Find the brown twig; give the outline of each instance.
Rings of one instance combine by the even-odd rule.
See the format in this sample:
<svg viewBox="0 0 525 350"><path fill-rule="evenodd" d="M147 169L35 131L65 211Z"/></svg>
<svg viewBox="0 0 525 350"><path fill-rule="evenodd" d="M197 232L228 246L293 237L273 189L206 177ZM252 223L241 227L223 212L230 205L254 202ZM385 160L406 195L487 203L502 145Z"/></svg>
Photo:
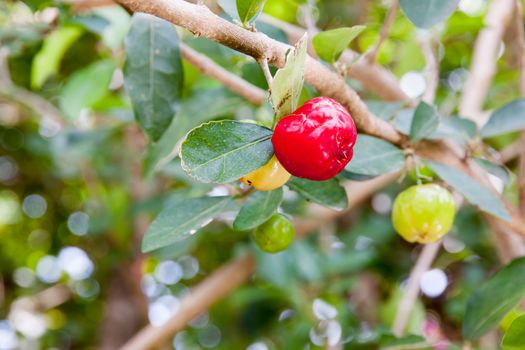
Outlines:
<svg viewBox="0 0 525 350"><path fill-rule="evenodd" d="M272 86L273 78L270 71L267 59L266 58L262 58L258 60L259 67L260 66L268 85L268 90L270 90Z"/></svg>
<svg viewBox="0 0 525 350"><path fill-rule="evenodd" d="M519 83L521 96L525 98L525 35L523 25L523 10L521 0L515 0L515 18L517 33L516 43L519 47L519 68L520 78ZM525 129L521 134L521 146L519 166L518 177L518 189L520 212L523 217L525 217Z"/></svg>
<svg viewBox="0 0 525 350"><path fill-rule="evenodd" d="M227 88L233 92L244 98L248 101L256 105L261 105L265 100L267 95L265 91L239 77L223 68L208 57L196 51L184 43L180 43L182 57L199 70L203 74L211 77L222 83Z"/></svg>
<svg viewBox="0 0 525 350"><path fill-rule="evenodd" d="M426 78L427 86L425 92L422 98L422 100L429 104L433 104L435 99L439 81L439 64L437 54L435 51L433 33L425 33L420 36L420 45L422 49L426 62L427 80Z"/></svg>
<svg viewBox="0 0 525 350"><path fill-rule="evenodd" d="M484 100L487 94L494 74L496 69L497 56L499 52L502 38L505 30L511 19L514 8L514 0L493 0L489 7L485 21L486 26L481 31L476 39L470 71L468 78L464 86L460 104L460 114L473 120L481 126L485 121L480 118Z"/></svg>
<svg viewBox="0 0 525 350"><path fill-rule="evenodd" d="M395 20L399 7L398 0L392 0L392 3L388 11L380 31L380 36L375 46L366 54L365 58L369 64L374 64L376 61L377 55L381 47L381 46L388 37L392 26Z"/></svg>
<svg viewBox="0 0 525 350"><path fill-rule="evenodd" d="M441 241L425 245L422 250L415 264L412 269L409 277L408 284L403 294L403 297L399 303L395 319L392 328L393 335L402 336L407 324L414 305L419 293L420 287L420 281L423 274L428 271L434 260L441 246Z"/></svg>

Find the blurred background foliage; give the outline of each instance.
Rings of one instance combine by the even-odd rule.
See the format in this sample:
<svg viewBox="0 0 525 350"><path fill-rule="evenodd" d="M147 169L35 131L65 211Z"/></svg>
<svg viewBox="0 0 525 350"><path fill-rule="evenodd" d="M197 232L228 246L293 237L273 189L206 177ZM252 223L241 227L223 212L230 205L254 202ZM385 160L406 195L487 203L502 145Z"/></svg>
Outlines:
<svg viewBox="0 0 525 350"><path fill-rule="evenodd" d="M148 322L158 326L178 310L180 298L215 269L248 249L257 255L257 273L251 281L197 319L172 339L174 349L308 349L326 348L371 349L387 346L392 339L388 332L407 276L420 248L402 241L394 232L389 217L392 200L410 181L410 177L386 187L347 215L277 255L267 255L255 250L247 234L232 231L230 214L183 242L146 256L139 253L140 239L151 217L173 200L207 193L226 194L227 187L195 183L184 174L177 159L157 163L166 155L162 145L148 146L137 127L123 86L124 40L130 24L130 14L116 5L77 11L71 4L57 1L8 1L0 2L0 49L8 64L2 66L0 97L0 349L111 349ZM461 339L461 325L467 297L499 264L484 221L472 207L466 205L458 214L453 231L445 239L444 250L422 283L423 292L408 326L414 343L421 343L423 334L430 343L446 344L438 349L456 348L452 343ZM444 115L456 115L459 96L471 58L473 41L482 27L487 5L485 0L461 0L459 10L433 30L440 36L440 76L437 104ZM184 89L178 128L169 134L173 141L204 120L229 118L271 120L270 106L257 107L241 99L184 61ZM424 89L424 59L417 41L417 29L399 12L377 59L397 75L406 94L417 97ZM363 24L367 27L351 47L362 54L375 44L390 1L324 0L316 2L319 28L324 29ZM227 69L266 90L266 82L257 64L243 55L181 30L183 41ZM518 97L517 64L510 45L502 41L497 73L485 107L494 109ZM263 11L282 20L301 24L301 1L268 0ZM284 212L301 216L308 204L291 192L285 192ZM371 106L388 107L354 81L349 81ZM280 30L260 22L258 29L281 41L288 40ZM491 146L500 149L516 140L516 133L490 140ZM27 99L7 88L12 83L49 103ZM303 100L315 96L313 88L305 86ZM43 291L51 291L48 303L39 304ZM515 183L505 193L515 201Z"/></svg>

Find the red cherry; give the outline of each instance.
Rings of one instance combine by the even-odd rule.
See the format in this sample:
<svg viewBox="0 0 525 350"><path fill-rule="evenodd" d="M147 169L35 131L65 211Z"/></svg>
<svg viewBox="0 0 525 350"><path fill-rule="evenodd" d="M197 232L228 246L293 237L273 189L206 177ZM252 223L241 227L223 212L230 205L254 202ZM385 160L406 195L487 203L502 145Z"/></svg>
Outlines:
<svg viewBox="0 0 525 350"><path fill-rule="evenodd" d="M317 97L306 102L292 114L281 119L276 125L272 139L275 155L279 161L289 173L297 177L318 181L327 180L340 173L353 156L353 147L356 141L357 131L353 120L347 110L339 102L327 97Z"/></svg>

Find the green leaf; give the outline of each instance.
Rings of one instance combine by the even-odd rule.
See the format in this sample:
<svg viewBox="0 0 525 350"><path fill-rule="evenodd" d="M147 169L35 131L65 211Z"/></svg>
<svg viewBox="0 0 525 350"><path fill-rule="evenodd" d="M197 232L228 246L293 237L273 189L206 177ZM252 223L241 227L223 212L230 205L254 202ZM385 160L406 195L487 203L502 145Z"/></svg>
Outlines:
<svg viewBox="0 0 525 350"><path fill-rule="evenodd" d="M79 117L82 110L89 108L104 98L108 92L109 84L116 67L115 63L111 60L102 60L74 73L66 82L61 91L59 105L64 114L70 118L75 119Z"/></svg>
<svg viewBox="0 0 525 350"><path fill-rule="evenodd" d="M362 25L357 25L352 27L346 27L329 30L321 32L315 35L312 40L312 44L318 56L326 62L333 63L338 60L342 53L349 45L366 27Z"/></svg>
<svg viewBox="0 0 525 350"><path fill-rule="evenodd" d="M281 203L283 196L283 192L282 188L270 191L258 191L252 194L239 212L233 224L233 228L238 231L244 231L252 229L267 221L275 212Z"/></svg>
<svg viewBox="0 0 525 350"><path fill-rule="evenodd" d="M148 252L182 240L194 234L197 230L206 225L224 210L232 200L230 196L225 197L208 197L185 199L179 201L163 210L159 214L148 228L142 243L142 252Z"/></svg>
<svg viewBox="0 0 525 350"><path fill-rule="evenodd" d="M264 6L266 0L236 0L236 4L238 15L242 23L246 24L250 22L255 21L256 17L260 14Z"/></svg>
<svg viewBox="0 0 525 350"><path fill-rule="evenodd" d="M381 139L366 135L359 135L354 148L354 154L353 158L345 168L343 176L347 177L351 176L349 173L365 176L369 176L373 177L384 174L396 171L400 169L404 166L405 156L402 150L391 144Z"/></svg>
<svg viewBox="0 0 525 350"><path fill-rule="evenodd" d="M182 144L180 154L183 168L189 175L202 182L215 182L222 183L234 181L266 164L273 154L273 148L271 142L272 131L256 124L229 120L214 121L203 124L189 132Z"/></svg>
<svg viewBox="0 0 525 350"><path fill-rule="evenodd" d="M334 178L326 181L314 181L293 177L287 184L290 189L297 192L302 196L307 199L327 207L337 210L343 210L347 208L348 202L345 189L340 185L338 180Z"/></svg>
<svg viewBox="0 0 525 350"><path fill-rule="evenodd" d="M515 307L523 298L525 294L525 258L519 258L504 267L474 292L468 302L463 325L463 337L473 340L478 338L499 324L505 315Z"/></svg>
<svg viewBox="0 0 525 350"><path fill-rule="evenodd" d="M503 337L501 344L503 350L521 350L525 349L525 314L517 318L513 321Z"/></svg>
<svg viewBox="0 0 525 350"><path fill-rule="evenodd" d="M126 52L127 56L124 71L126 89L130 97L136 119L139 124L153 141L157 141L169 126L175 115L183 86L183 72L176 28L170 23L157 17L142 13L135 13L132 18L131 28L125 41Z"/></svg>
<svg viewBox="0 0 525 350"><path fill-rule="evenodd" d="M301 93L304 81L304 65L306 57L307 39L306 33L296 45L295 49L287 54L286 62L285 66L277 71L274 77L271 88L271 100L278 119L291 113L296 110Z"/></svg>
<svg viewBox="0 0 525 350"><path fill-rule="evenodd" d="M476 157L474 160L476 163L488 172L493 175L501 179L506 186L510 183L510 175L508 170L503 166L494 163L485 159Z"/></svg>
<svg viewBox="0 0 525 350"><path fill-rule="evenodd" d="M427 28L431 27L447 18L456 10L459 0L400 0L400 5L403 11L410 21L414 23L418 27L423 28Z"/></svg>
<svg viewBox="0 0 525 350"><path fill-rule="evenodd" d="M62 58L71 45L82 35L83 31L81 27L77 26L65 26L57 29L45 38L41 49L35 56L32 63L31 74L31 85L32 89L40 89L47 79L58 71Z"/></svg>
<svg viewBox="0 0 525 350"><path fill-rule="evenodd" d="M496 195L476 180L461 171L437 162L427 160L426 162L437 175L459 192L471 203L478 206L482 210L507 221L510 221L510 216L504 205L497 195Z"/></svg>
<svg viewBox="0 0 525 350"><path fill-rule="evenodd" d="M177 156L173 152L177 144L183 136L187 134L190 130L204 122L220 117L228 116L234 113L246 102L243 99L236 95L221 87L207 90L199 90L189 98L182 101L181 106L176 118L157 142L149 144L144 164L144 172L146 177L150 176L153 172Z"/></svg>
<svg viewBox="0 0 525 350"><path fill-rule="evenodd" d="M507 133L517 131L521 129L525 129L525 99L519 99L512 102L493 112L487 123L483 126L480 132L481 136L484 138L496 136Z"/></svg>
<svg viewBox="0 0 525 350"><path fill-rule="evenodd" d="M440 122L440 118L439 114L434 106L429 105L424 102L420 102L415 111L412 120L410 131L410 139L415 142L419 141L429 136L437 130Z"/></svg>

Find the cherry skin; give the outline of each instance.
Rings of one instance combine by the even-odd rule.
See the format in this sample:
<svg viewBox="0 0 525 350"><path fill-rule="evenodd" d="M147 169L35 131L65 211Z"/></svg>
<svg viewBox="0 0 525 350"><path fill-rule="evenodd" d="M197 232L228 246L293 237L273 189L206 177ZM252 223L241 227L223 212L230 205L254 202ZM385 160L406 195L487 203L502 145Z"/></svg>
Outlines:
<svg viewBox="0 0 525 350"><path fill-rule="evenodd" d="M441 186L434 184L426 184L412 186L400 193L395 199L392 211L392 221L395 229L404 239L410 242L427 243L435 242L449 232L453 224L455 213L455 204L452 196L450 192Z"/></svg>
<svg viewBox="0 0 525 350"><path fill-rule="evenodd" d="M256 189L262 191L267 191L275 189L283 186L289 179L291 175L287 172L274 155L267 164L256 170L244 176L240 180L242 182L252 186Z"/></svg>
<svg viewBox="0 0 525 350"><path fill-rule="evenodd" d="M255 229L252 236L259 248L264 251L270 253L276 253L287 249L293 241L294 235L294 229L292 223L287 218L280 214L274 214L270 219Z"/></svg>
<svg viewBox="0 0 525 350"><path fill-rule="evenodd" d="M347 110L339 102L327 97L317 97L306 102L293 113L281 119L276 125L272 139L275 155L279 161L289 173L297 177L319 181L327 180L339 174L352 158L357 134L354 122Z"/></svg>

